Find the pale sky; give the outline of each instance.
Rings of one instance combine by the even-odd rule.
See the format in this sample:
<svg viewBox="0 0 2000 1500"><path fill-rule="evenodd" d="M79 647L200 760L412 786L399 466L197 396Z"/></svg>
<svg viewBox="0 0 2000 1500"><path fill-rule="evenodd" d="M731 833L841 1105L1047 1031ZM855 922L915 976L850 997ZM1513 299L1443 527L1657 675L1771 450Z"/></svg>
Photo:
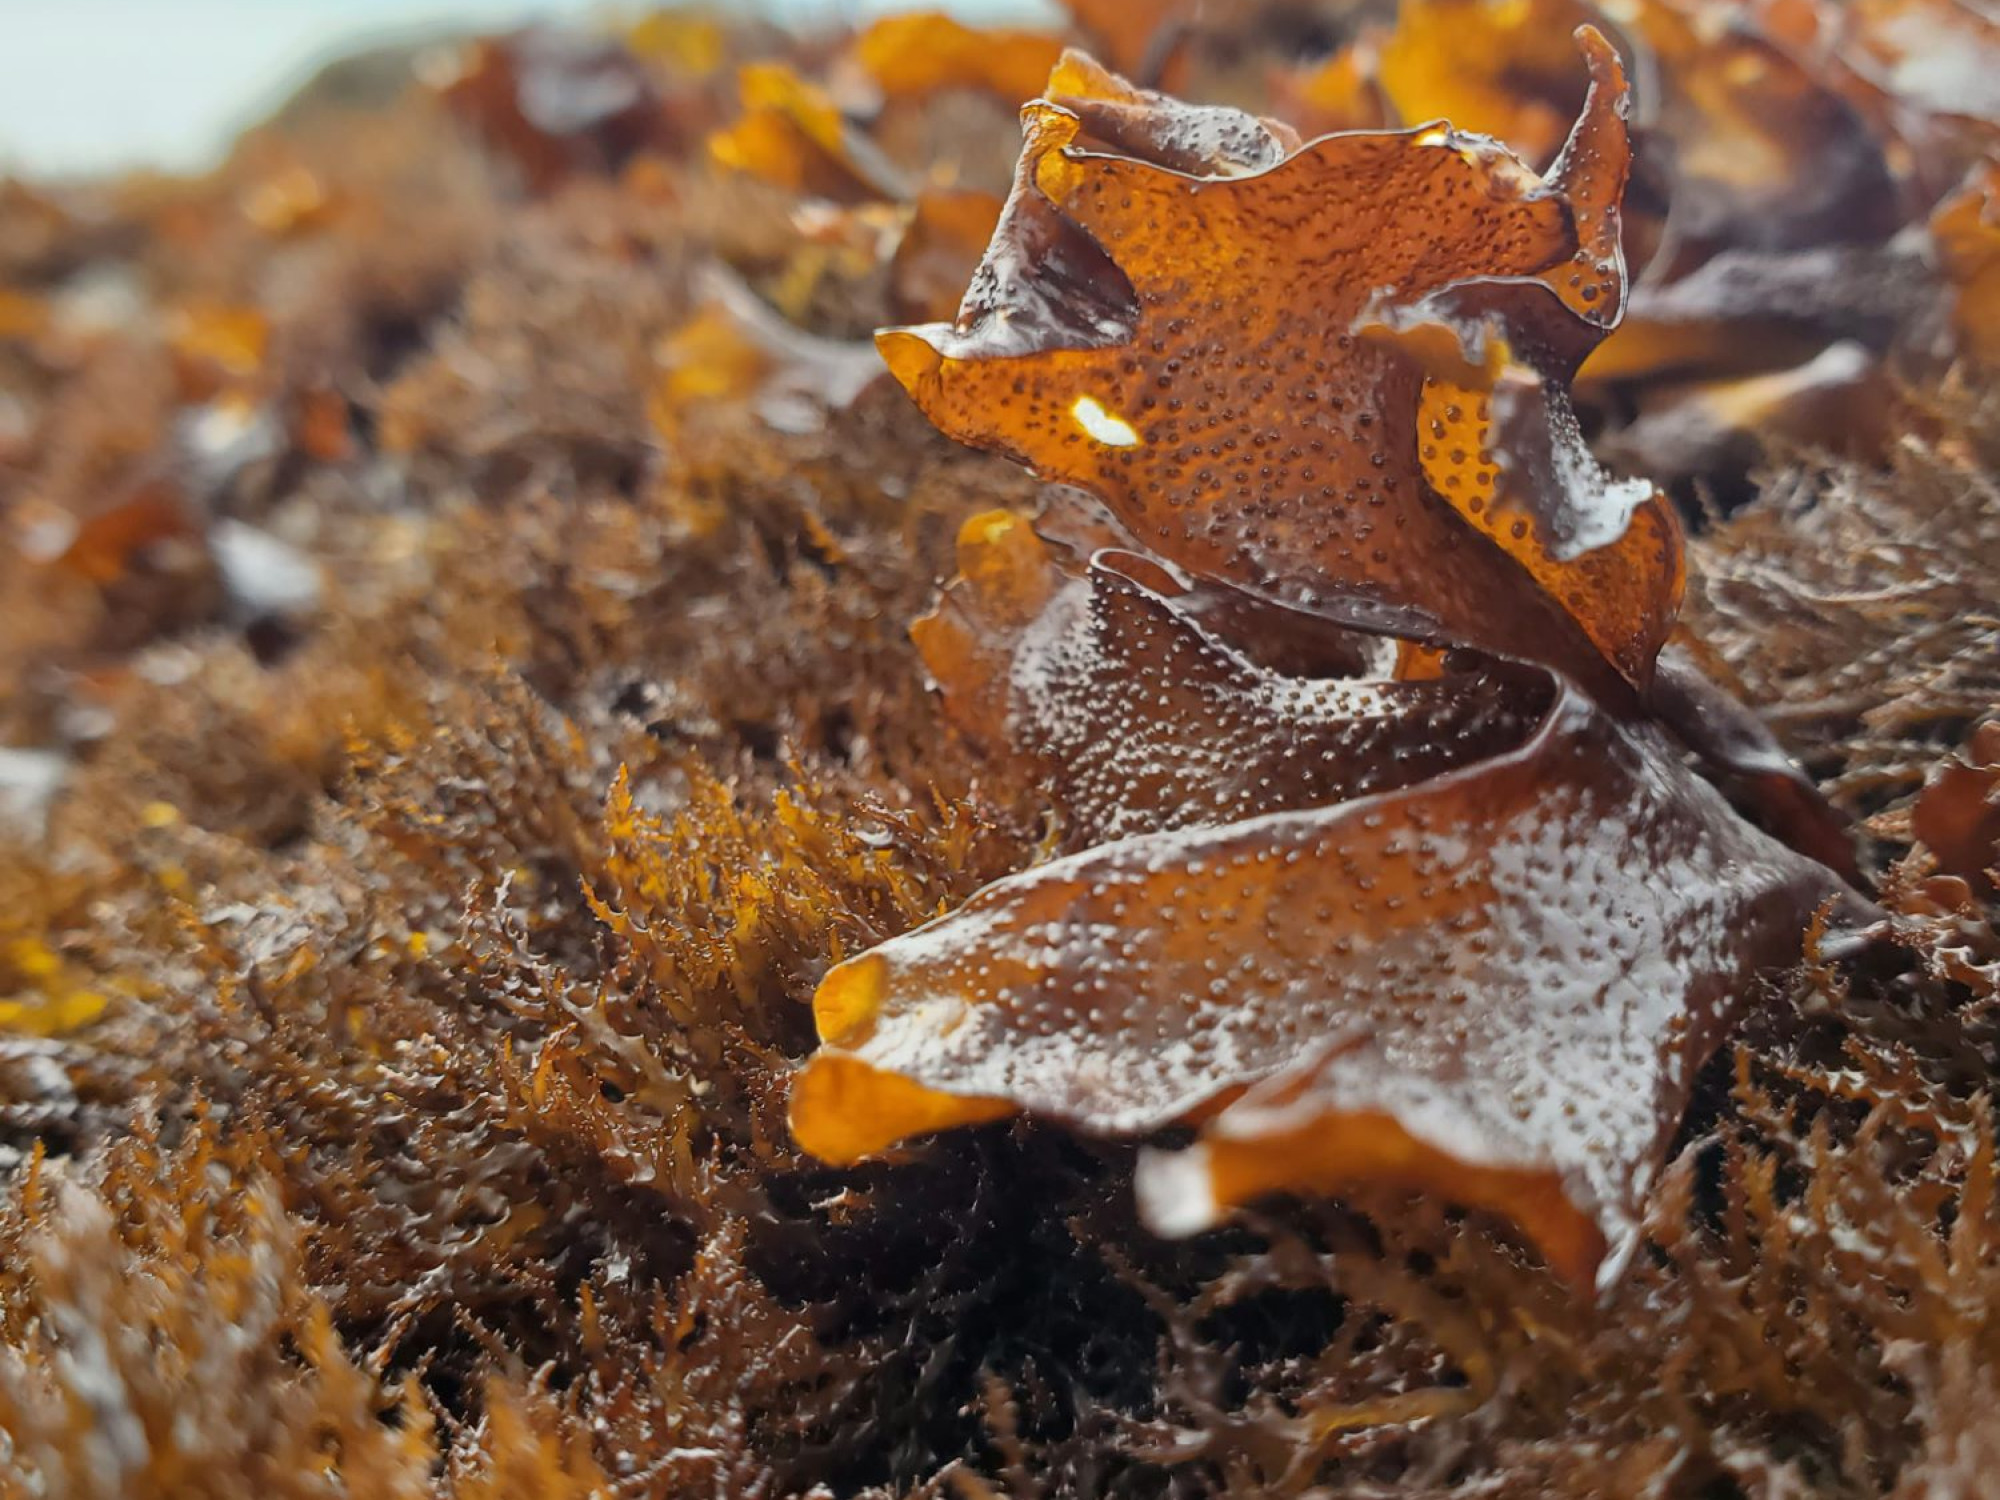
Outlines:
<svg viewBox="0 0 2000 1500"><path fill-rule="evenodd" d="M325 61L373 40L454 27L504 28L541 15L592 15L608 8L596 0L121 0L0 0L0 170L43 176L147 165L188 170L212 160L241 127L273 106ZM917 0L767 0L761 8L776 15L866 16L915 6ZM962 0L942 6L963 14L1050 14L1048 0Z"/></svg>

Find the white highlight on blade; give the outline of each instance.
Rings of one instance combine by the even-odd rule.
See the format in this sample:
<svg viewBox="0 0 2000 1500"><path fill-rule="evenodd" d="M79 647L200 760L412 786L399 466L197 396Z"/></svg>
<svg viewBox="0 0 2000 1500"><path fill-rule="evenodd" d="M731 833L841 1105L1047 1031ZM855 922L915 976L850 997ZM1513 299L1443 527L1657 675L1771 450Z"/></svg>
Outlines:
<svg viewBox="0 0 2000 1500"><path fill-rule="evenodd" d="M1099 443L1115 447L1129 447L1138 445L1140 439L1134 428L1121 418L1111 413L1093 397L1085 395L1077 398L1072 407L1072 414L1087 434Z"/></svg>

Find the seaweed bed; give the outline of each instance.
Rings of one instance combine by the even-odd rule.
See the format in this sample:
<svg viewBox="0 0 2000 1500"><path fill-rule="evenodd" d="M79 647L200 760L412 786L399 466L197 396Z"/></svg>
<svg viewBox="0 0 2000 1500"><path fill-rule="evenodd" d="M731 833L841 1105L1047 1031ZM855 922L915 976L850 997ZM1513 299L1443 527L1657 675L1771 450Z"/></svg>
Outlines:
<svg viewBox="0 0 2000 1500"><path fill-rule="evenodd" d="M1053 487L935 431L866 341L877 326L950 317L992 232L1030 98L1065 39L910 18L814 39L673 11L592 36L539 32L359 57L333 67L205 177L0 188L0 1496L1975 1495L2000 1475L2000 1215L1988 1080L1999 1061L2000 403L1983 373L2000 354L1999 38L1955 0L1641 1L1076 5L1076 38L1141 82L1291 120L1304 136L1450 118L1546 166L1585 100L1574 28L1598 23L1635 66L1626 321L1576 377L1576 409L1600 458L1666 485L1691 531L1678 647L1760 714L1852 827L1883 922L1749 983L1742 1022L1697 1076L1628 1263L1593 1300L1501 1220L1388 1185L1270 1200L1193 1239L1157 1238L1134 1207L1135 1144L1019 1119L948 1132L849 1168L801 1153L786 1115L828 969L1073 846L1086 812L1060 776L967 730L912 643L971 517L1048 505Z"/></svg>

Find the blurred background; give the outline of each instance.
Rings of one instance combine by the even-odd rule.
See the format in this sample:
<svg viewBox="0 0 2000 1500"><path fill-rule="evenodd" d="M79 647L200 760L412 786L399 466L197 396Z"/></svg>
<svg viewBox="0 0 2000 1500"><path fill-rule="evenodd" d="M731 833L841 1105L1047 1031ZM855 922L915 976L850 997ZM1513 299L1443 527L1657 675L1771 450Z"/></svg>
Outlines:
<svg viewBox="0 0 2000 1500"><path fill-rule="evenodd" d="M145 167L190 171L211 164L240 129L274 108L329 61L375 46L415 45L473 31L502 31L538 18L614 16L601 0L138 0L0 0L0 172L19 171L41 178ZM906 8L891 0L765 0L751 9L798 24L864 19ZM1045 0L959 0L939 7L968 18L1049 20L1058 12Z"/></svg>

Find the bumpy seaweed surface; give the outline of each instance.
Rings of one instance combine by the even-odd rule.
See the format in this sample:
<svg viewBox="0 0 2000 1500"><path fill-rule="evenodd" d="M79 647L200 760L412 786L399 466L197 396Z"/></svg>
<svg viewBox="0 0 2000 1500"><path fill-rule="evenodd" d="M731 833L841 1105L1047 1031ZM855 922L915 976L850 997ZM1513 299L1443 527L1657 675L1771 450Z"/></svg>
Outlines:
<svg viewBox="0 0 2000 1500"><path fill-rule="evenodd" d="M787 1128L789 1084L816 1045L810 997L829 969L1076 845L1119 816L947 710L907 629L934 605L969 517L1048 508L1040 482L939 436L875 362L872 328L948 312L985 246L1014 157L1020 89L1065 39L1018 32L984 46L936 21L811 42L671 12L601 37L545 33L341 63L206 177L0 190L0 1496L1011 1496L1971 1494L2000 1472L2000 1220L1988 1084L2000 1062L1993 883L2000 650L2000 410L1988 392L1999 234L1977 75L1909 65L1992 42L1955 4L1701 8L1655 1L1538 22L1600 21L1661 92L1636 102L1628 319L1578 376L1579 421L1600 455L1668 483L1691 528L1686 603L1673 645L1763 717L1860 833L1863 873L1892 922L1869 942L1807 934L1802 964L1743 981L1742 1024L1698 1076L1621 1277L1582 1298L1504 1224L1426 1193L1265 1200L1227 1228L1169 1242L1137 1220L1133 1144L1000 1121L841 1169L802 1154ZM1500 65L1540 35L1507 29L1440 75L1437 38L1540 9L1426 1L1396 17L1340 6L1076 7L1089 40L1143 80L1326 128L1412 125L1463 106L1533 159L1577 109L1582 73Z"/></svg>

